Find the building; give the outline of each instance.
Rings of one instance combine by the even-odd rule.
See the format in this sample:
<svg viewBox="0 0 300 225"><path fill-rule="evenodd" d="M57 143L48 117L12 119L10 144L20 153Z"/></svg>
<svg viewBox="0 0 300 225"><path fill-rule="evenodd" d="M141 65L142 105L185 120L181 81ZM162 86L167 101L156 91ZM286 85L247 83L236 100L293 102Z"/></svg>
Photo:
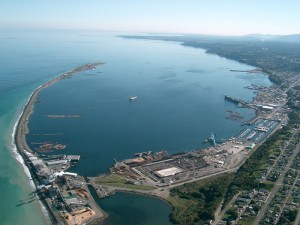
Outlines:
<svg viewBox="0 0 300 225"><path fill-rule="evenodd" d="M66 159L72 162L75 161L79 161L80 159L80 155L67 155Z"/></svg>
<svg viewBox="0 0 300 225"><path fill-rule="evenodd" d="M251 144L247 146L246 145L246 149L250 150L254 148L255 147L255 143L253 143Z"/></svg>
<svg viewBox="0 0 300 225"><path fill-rule="evenodd" d="M49 166L57 165L61 164L65 164L63 165L67 164L68 160L51 160L53 161L48 161L45 163Z"/></svg>
<svg viewBox="0 0 300 225"><path fill-rule="evenodd" d="M262 110L271 111L275 108L274 107L268 106L262 106Z"/></svg>
<svg viewBox="0 0 300 225"><path fill-rule="evenodd" d="M167 177L169 176L173 176L177 174L182 172L182 170L180 168L176 167L170 167L170 168L159 170L154 172L155 175L161 178Z"/></svg>

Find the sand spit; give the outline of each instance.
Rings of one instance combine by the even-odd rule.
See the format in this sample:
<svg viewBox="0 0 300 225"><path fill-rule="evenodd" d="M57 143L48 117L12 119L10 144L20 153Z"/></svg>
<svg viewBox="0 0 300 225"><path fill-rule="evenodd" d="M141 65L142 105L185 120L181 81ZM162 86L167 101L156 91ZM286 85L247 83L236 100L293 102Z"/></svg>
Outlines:
<svg viewBox="0 0 300 225"><path fill-rule="evenodd" d="M38 94L44 89L56 83L65 78L69 78L75 74L83 71L90 70L94 70L98 66L99 66L105 63L94 63L92 64L88 64L78 67L59 76L38 87L32 94L23 110L21 115L18 119L13 131L13 136L14 140L13 147L17 160L23 165L26 173L29 178L33 177L30 182L35 184L34 185L38 185L37 181L33 173L32 168L28 163L25 156L24 151L25 150L28 152L33 152L31 148L28 145L26 141L26 135L29 133L28 124L29 119L34 109L34 104L36 103ZM60 218L51 210L51 206L44 200L40 199L42 203L43 210L47 209L47 214L49 214L52 224L65 224L65 222ZM86 218L92 218L96 212L92 211L84 214L89 214L89 216L85 215L79 220L83 221L87 221ZM78 223L80 221L76 218Z"/></svg>

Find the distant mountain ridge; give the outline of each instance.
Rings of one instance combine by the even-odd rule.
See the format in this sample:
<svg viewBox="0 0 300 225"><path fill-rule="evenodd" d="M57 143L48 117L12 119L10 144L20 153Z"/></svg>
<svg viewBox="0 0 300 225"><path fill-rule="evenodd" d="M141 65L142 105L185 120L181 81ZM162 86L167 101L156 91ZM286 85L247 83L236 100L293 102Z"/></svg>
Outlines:
<svg viewBox="0 0 300 225"><path fill-rule="evenodd" d="M283 35L279 35L263 34L248 34L250 35L241 36L241 38L248 39L254 39L262 41L269 41L286 42L300 42L300 34Z"/></svg>
<svg viewBox="0 0 300 225"><path fill-rule="evenodd" d="M161 40L165 40L182 42L191 41L209 41L207 42L216 41L241 41L254 42L252 41L259 42L274 42L291 43L295 43L300 44L300 34L283 35L261 34L252 34L240 36L224 36L212 35L190 34L174 35L170 34L168 35L150 34L152 35L146 34L148 35L124 35L120 37L133 38L144 39Z"/></svg>

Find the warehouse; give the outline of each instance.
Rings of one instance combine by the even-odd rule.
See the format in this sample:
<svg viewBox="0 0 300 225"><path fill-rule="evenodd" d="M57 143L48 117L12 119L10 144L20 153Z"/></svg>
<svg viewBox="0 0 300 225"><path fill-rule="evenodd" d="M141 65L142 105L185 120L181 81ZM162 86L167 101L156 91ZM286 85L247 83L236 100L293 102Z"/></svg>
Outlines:
<svg viewBox="0 0 300 225"><path fill-rule="evenodd" d="M46 162L48 166L50 166L62 164L67 164L68 161L66 160L50 160L52 161L48 161Z"/></svg>
<svg viewBox="0 0 300 225"><path fill-rule="evenodd" d="M161 178L163 177L174 176L174 175L182 172L182 170L180 168L176 167L171 167L166 169L155 171L154 174Z"/></svg>
<svg viewBox="0 0 300 225"><path fill-rule="evenodd" d="M262 110L272 111L274 108L275 107L266 106L262 106Z"/></svg>
<svg viewBox="0 0 300 225"><path fill-rule="evenodd" d="M72 162L75 161L79 161L80 159L80 155L67 155L66 159L67 157L67 161L68 160Z"/></svg>

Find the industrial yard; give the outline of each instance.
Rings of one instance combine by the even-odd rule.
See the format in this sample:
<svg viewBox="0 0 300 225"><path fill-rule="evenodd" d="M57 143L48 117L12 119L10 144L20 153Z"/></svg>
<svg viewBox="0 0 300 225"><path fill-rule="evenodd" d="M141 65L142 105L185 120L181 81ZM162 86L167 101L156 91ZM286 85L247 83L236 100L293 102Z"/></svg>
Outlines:
<svg viewBox="0 0 300 225"><path fill-rule="evenodd" d="M118 162L111 169L111 173L118 175L133 184L157 187L170 187L183 182L192 181L208 175L220 172L229 171L239 165L244 160L247 155L255 146L252 142L232 139L221 144L204 149L172 155L165 155L162 159L155 160L155 157L149 154L139 157ZM99 182L99 179L93 178L97 181L93 183ZM107 190L102 198L108 194ZM103 186L106 182L101 182Z"/></svg>
<svg viewBox="0 0 300 225"><path fill-rule="evenodd" d="M64 155L40 156L34 153L24 150L23 152L25 161L30 167L35 179L37 186L37 193L42 198L44 198L47 207L53 207L58 210L52 210L52 218L59 224L63 217L67 224L81 224L91 220L100 215L103 215L95 205L87 187L84 178L75 173L67 172L65 171L80 160L80 155Z"/></svg>

